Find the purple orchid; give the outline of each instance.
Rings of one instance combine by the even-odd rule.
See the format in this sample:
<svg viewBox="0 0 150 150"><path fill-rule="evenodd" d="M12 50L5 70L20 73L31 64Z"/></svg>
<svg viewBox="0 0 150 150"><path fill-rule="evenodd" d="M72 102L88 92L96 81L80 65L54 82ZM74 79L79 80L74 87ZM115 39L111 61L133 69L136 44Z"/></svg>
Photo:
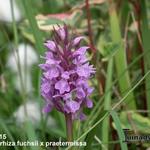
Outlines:
<svg viewBox="0 0 150 150"><path fill-rule="evenodd" d="M41 82L41 94L46 101L46 105L43 110L45 112L50 112L53 107L65 114L70 114L74 117L83 118L84 114L82 112L83 107L91 108L93 106L93 102L89 99L89 95L93 92L93 88L89 86L88 81L91 75L95 73L95 69L91 64L90 66L86 55L86 51L90 48L86 46L80 47L80 41L85 37L77 37L73 39L69 36L68 30L66 25L65 25L57 30L54 29L54 40L49 40L44 44L48 50L45 54L45 63L38 66L43 70L43 74Z"/></svg>

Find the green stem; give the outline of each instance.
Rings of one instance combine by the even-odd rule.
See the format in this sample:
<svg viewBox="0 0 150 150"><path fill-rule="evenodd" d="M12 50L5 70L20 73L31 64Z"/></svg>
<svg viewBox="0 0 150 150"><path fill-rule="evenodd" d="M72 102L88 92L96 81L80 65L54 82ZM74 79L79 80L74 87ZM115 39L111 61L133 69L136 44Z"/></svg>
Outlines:
<svg viewBox="0 0 150 150"><path fill-rule="evenodd" d="M68 142L72 142L73 140L73 124L71 112L70 114L65 113L67 114L65 114L66 124L66 128L67 136L67 140Z"/></svg>

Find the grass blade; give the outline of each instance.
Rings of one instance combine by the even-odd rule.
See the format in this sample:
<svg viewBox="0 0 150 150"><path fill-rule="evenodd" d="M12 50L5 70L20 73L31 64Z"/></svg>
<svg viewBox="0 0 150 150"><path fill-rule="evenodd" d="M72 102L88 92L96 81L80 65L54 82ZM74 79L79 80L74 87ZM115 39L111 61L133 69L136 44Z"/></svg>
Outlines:
<svg viewBox="0 0 150 150"><path fill-rule="evenodd" d="M112 110L115 110L119 105L120 107L120 104L126 100L128 99L126 99L130 94L131 93L141 84L141 81L142 83L149 74L150 76L150 70L136 83L130 90L117 104L112 107ZM85 136L92 130L100 123L109 115L110 115L110 111L108 112L106 112L98 121L85 132L75 141L78 141L80 140ZM68 146L67 150L69 148Z"/></svg>
<svg viewBox="0 0 150 150"><path fill-rule="evenodd" d="M113 64L113 58L111 58L108 63L107 74L106 81L106 85L105 92L107 92L107 93L106 97L105 95L104 104L104 110L110 110L111 104L111 96L112 92L113 91L108 89L110 89L112 85L112 80ZM109 116L105 118L102 124L102 139L103 143L108 143L109 139ZM109 148L107 147L109 146L105 145L106 148ZM107 91L109 90L109 91L108 93Z"/></svg>
<svg viewBox="0 0 150 150"><path fill-rule="evenodd" d="M25 124L27 135L28 140L32 142L33 140L33 142L37 140L36 137L35 131L31 121L27 120L26 119L26 124ZM29 147L32 149L30 150L37 150L37 147L33 146Z"/></svg>
<svg viewBox="0 0 150 150"><path fill-rule="evenodd" d="M12 135L7 126L1 118L0 120L0 128L4 130L6 132L4 132L7 136L12 142L16 142L15 141ZM17 146L14 146L14 148L15 150L19 150Z"/></svg>
<svg viewBox="0 0 150 150"><path fill-rule="evenodd" d="M119 77L122 73L125 69L126 71L127 65L126 54L124 48L122 40L121 35L119 24L119 21L117 16L116 11L114 7L114 5L111 1L109 11L110 17L111 33L112 41L119 44L120 42L120 46L115 56L115 63L117 75ZM123 92L124 93L126 93L127 90L131 88L131 85L129 75L129 71L125 72L123 76L119 79L119 88L122 96L124 96ZM131 93L128 97L125 103L126 103L129 108L132 109L136 109L136 105L133 92L131 92Z"/></svg>
<svg viewBox="0 0 150 150"><path fill-rule="evenodd" d="M123 150L127 150L128 148L127 149L127 144L124 142L123 141L125 140L125 136L123 130L122 130L120 121L118 116L116 112L114 111L112 111L110 112L115 124L117 131L120 141L121 149Z"/></svg>
<svg viewBox="0 0 150 150"><path fill-rule="evenodd" d="M142 21L141 26L142 39L144 51L145 52L148 54L144 56L144 69L146 73L150 68L150 53L147 53L148 50L149 52L149 47L150 31L148 26L148 22L146 8L146 4L145 0L143 0L141 3L141 17ZM149 76L145 79L146 93L147 105L147 109L150 110L150 93L148 89L150 89L150 76Z"/></svg>
<svg viewBox="0 0 150 150"><path fill-rule="evenodd" d="M33 10L35 9L32 8L33 4L32 6L32 1L22 0L22 4L23 4L26 15L27 18L31 27L33 35L35 39L35 45L37 49L37 51L38 49L41 55L44 50L42 36L42 34L38 28L37 23L35 19Z"/></svg>
<svg viewBox="0 0 150 150"><path fill-rule="evenodd" d="M100 124L97 124L87 135L85 139L85 141L87 144L84 149L87 150L91 150L92 148L92 146L91 145L94 139L94 136L98 133L98 129L99 131L100 129L98 125ZM106 113L107 115L106 111L103 111L100 115L100 117L99 115L96 121L98 121L99 118L103 118L103 115L104 117Z"/></svg>

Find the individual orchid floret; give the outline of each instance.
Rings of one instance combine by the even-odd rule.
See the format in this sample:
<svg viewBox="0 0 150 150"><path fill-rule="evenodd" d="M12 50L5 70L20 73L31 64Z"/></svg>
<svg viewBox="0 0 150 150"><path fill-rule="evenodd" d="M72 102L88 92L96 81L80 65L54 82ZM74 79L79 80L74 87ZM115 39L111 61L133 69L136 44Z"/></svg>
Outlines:
<svg viewBox="0 0 150 150"><path fill-rule="evenodd" d="M43 110L45 112L50 112L53 107L65 114L71 114L72 117L83 118L84 114L82 113L83 107L92 108L94 103L89 98L89 97L93 90L93 88L89 86L88 81L95 72L95 68L91 65L90 65L88 60L86 56L86 51L90 48L86 46L80 46L80 42L84 37L82 36L74 38L74 39L70 36L66 25L62 26L58 30L54 29L54 40L48 40L44 45L46 46L47 50L44 57L45 63L39 65L43 72L41 83L41 94L44 98L46 102L46 105Z"/></svg>

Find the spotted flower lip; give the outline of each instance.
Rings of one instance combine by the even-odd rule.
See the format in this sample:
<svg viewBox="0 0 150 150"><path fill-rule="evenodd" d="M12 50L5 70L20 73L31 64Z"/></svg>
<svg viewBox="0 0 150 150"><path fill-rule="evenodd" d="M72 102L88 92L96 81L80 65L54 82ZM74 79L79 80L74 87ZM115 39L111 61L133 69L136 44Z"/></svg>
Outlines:
<svg viewBox="0 0 150 150"><path fill-rule="evenodd" d="M68 29L66 25L62 26L58 30L54 29L54 39L46 41L47 42L43 44L46 46L47 50L44 57L45 63L38 65L43 71L41 82L41 94L45 100L46 104L44 108L43 107L43 112L48 113L54 108L61 112L65 114L72 114L72 117L76 117L80 119L85 117L82 111L84 107L91 108L93 107L93 103L89 97L93 90L93 88L89 86L88 81L95 72L95 68L91 65L90 65L88 60L86 56L86 53L90 47L86 46L80 46L80 42L85 38L81 36L73 38L69 34Z"/></svg>

